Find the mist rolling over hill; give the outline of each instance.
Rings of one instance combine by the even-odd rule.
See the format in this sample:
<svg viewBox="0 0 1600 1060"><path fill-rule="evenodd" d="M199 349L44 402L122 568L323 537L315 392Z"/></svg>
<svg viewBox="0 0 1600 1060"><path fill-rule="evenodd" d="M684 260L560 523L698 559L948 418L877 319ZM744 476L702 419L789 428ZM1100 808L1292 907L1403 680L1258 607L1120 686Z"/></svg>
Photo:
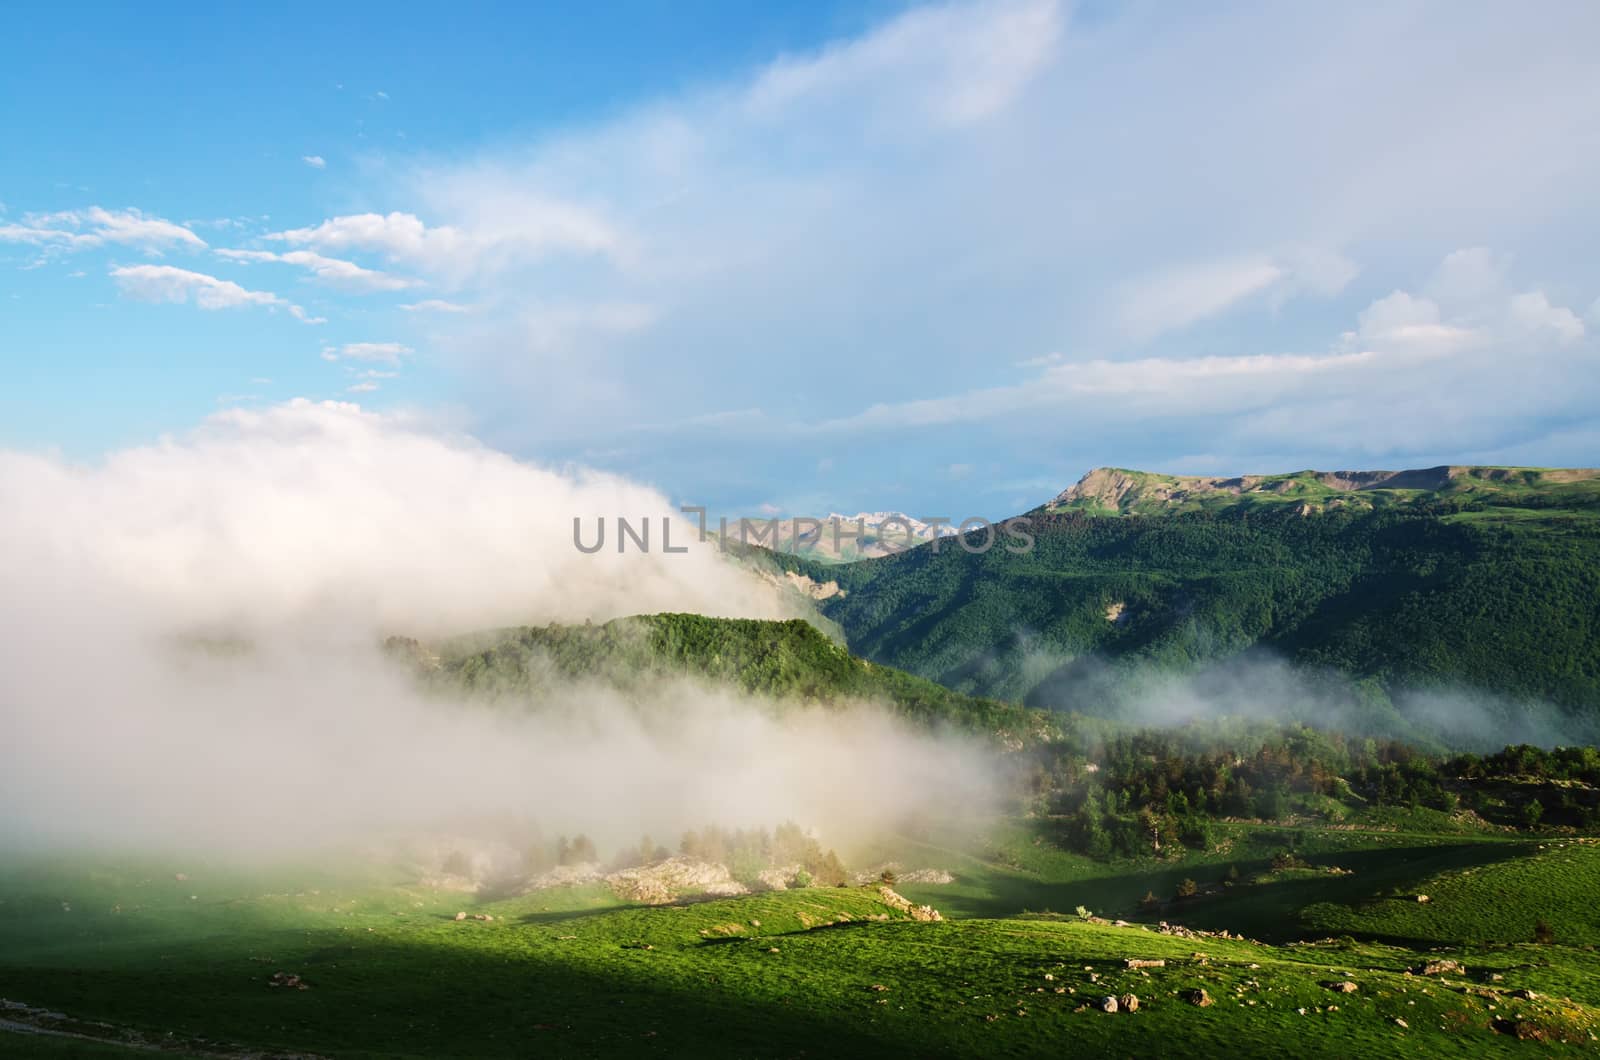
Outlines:
<svg viewBox="0 0 1600 1060"><path fill-rule="evenodd" d="M1029 0L407 4L8 5L0 77L0 180L0 1058L184 1056L224 1060L495 1060L499 1058L1478 1058L1591 1056L1600 1040L1600 545L1599 5L1590 0L1165 5Z"/></svg>

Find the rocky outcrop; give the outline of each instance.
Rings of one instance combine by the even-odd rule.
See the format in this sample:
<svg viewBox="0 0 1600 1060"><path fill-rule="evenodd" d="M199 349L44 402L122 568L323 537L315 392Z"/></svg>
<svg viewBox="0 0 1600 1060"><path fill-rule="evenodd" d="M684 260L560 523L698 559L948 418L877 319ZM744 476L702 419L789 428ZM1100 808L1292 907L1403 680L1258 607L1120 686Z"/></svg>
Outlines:
<svg viewBox="0 0 1600 1060"><path fill-rule="evenodd" d="M684 856L678 856L653 865L626 869L606 875L605 881L620 899L647 904L667 904L687 894L726 896L748 894L749 889L733 878L727 867L721 864Z"/></svg>
<svg viewBox="0 0 1600 1060"><path fill-rule="evenodd" d="M1438 975L1449 974L1464 975L1466 971L1464 966L1455 960L1447 959L1429 960L1415 970L1416 974L1425 975Z"/></svg>
<svg viewBox="0 0 1600 1060"><path fill-rule="evenodd" d="M886 905L909 916L913 920L928 922L938 922L943 920L942 915L931 906L915 904L885 885L878 888L878 893Z"/></svg>

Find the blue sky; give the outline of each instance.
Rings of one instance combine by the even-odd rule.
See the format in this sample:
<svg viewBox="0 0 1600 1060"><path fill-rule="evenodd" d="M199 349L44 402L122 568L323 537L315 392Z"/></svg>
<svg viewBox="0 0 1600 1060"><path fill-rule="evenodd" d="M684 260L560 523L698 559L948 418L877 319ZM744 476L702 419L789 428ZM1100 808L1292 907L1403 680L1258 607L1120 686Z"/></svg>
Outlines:
<svg viewBox="0 0 1600 1060"><path fill-rule="evenodd" d="M1600 220L1600 74L1591 57L1600 7L1553 1L1528 14L1503 4L1091 5L1022 0L930 6L900 4L284 5L225 15L203 6L14 7L4 18L16 47L0 73L0 443L85 460L191 429L222 409L312 397L432 422L536 463L600 467L727 511L904 509L915 515L1004 515L1040 502L1096 464L1226 473L1469 462L1600 464L1600 261L1592 253Z"/></svg>

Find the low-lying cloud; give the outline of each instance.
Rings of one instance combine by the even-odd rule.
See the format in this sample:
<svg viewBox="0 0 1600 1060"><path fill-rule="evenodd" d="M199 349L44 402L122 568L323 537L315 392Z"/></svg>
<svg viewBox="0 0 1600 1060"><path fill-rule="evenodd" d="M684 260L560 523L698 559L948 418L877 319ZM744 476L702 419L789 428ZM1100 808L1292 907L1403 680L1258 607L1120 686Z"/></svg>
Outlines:
<svg viewBox="0 0 1600 1060"><path fill-rule="evenodd" d="M626 694L596 685L564 687L520 708L425 692L379 646L388 632L430 637L511 624L594 621L665 609L770 619L800 614L803 603L705 546L685 553L579 554L570 543L572 516L660 516L674 507L656 491L609 476L541 469L400 417L374 415L347 405L296 402L258 412L228 411L188 434L79 467L50 456L0 452L0 718L0 798L8 810L0 841L120 841L272 850L507 818L621 843L714 823L743 828L790 819L843 836L886 821L928 799L980 795L988 781L977 756L958 744L916 734L877 708L787 708L681 680Z"/></svg>

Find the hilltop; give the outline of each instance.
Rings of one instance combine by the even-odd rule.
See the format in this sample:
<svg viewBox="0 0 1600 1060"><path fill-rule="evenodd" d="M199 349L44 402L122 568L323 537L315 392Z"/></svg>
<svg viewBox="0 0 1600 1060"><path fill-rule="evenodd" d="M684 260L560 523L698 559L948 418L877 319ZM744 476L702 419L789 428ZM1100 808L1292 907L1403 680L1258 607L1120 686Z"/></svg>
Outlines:
<svg viewBox="0 0 1600 1060"><path fill-rule="evenodd" d="M1425 469L1350 471L1300 471L1291 473L1226 477L1180 476L1117 468L1096 468L1035 511L1043 513L1082 511L1091 514L1166 514L1185 511L1218 511L1235 508L1290 506L1299 514L1344 510L1357 511L1429 504L1464 510L1480 508L1579 508L1600 511L1600 469L1565 469L1444 465Z"/></svg>
<svg viewBox="0 0 1600 1060"><path fill-rule="evenodd" d="M595 682L630 693L646 691L665 678L697 679L774 700L836 705L862 701L882 703L917 724L977 733L1012 744L1031 741L1052 728L1048 717L1014 704L955 692L925 678L858 658L808 622L718 618L692 614L665 613L621 618L603 624L524 626L472 634L429 645L397 636L386 643L391 654L407 662L434 688L493 697L529 698L554 685L580 681Z"/></svg>

